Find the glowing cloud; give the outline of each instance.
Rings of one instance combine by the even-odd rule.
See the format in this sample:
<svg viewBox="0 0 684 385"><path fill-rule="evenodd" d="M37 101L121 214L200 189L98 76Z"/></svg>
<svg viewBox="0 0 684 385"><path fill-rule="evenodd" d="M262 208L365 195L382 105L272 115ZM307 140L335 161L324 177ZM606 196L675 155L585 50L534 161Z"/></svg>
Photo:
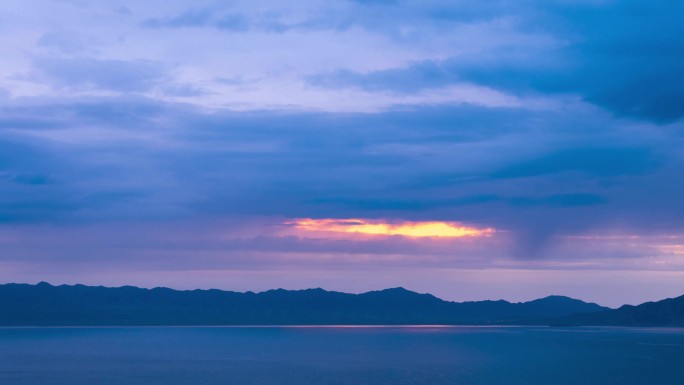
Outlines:
<svg viewBox="0 0 684 385"><path fill-rule="evenodd" d="M496 231L492 228L480 228L470 227L458 222L388 222L380 220L352 219L321 219L299 218L285 224L291 225L300 230L320 232L353 233L376 235L396 235L410 237L444 237L448 238L490 236Z"/></svg>

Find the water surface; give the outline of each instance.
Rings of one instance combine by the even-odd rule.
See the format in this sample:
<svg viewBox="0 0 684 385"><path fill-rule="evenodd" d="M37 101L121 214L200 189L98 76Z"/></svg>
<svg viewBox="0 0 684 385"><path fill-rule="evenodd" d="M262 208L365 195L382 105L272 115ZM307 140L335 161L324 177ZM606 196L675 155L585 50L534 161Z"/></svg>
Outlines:
<svg viewBox="0 0 684 385"><path fill-rule="evenodd" d="M672 329L496 327L487 328L469 327L208 327L181 327L177 328L0 328L0 384L63 385L123 384L128 385L231 384L254 385L278 384L289 385L319 384L324 385L406 384L539 385L590 384L651 385L684 385L684 330Z"/></svg>

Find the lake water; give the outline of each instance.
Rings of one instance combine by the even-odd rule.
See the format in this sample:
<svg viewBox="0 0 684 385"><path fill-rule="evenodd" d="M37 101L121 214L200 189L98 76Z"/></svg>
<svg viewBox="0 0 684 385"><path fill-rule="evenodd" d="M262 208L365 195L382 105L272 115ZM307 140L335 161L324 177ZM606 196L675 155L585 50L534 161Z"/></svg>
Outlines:
<svg viewBox="0 0 684 385"><path fill-rule="evenodd" d="M0 328L0 385L85 385L108 384L137 385L219 384L264 385L346 384L353 385L389 384L396 385L410 384L537 385L589 384L650 385L684 385L684 330L670 329L491 327L375 327L297 328L283 327L205 328L182 327L178 328Z"/></svg>

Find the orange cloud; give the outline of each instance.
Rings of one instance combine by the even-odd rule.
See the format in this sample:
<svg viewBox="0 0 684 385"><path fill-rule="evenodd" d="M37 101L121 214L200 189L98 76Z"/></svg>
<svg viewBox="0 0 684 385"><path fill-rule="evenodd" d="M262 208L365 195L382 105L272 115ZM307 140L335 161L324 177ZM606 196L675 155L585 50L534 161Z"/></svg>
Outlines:
<svg viewBox="0 0 684 385"><path fill-rule="evenodd" d="M490 236L496 231L492 228L478 228L467 226L458 222L437 222L433 221L427 222L388 222L380 220L354 219L321 219L301 218L285 223L303 231L347 233L355 233L375 235L396 235L410 237L444 237L448 238Z"/></svg>

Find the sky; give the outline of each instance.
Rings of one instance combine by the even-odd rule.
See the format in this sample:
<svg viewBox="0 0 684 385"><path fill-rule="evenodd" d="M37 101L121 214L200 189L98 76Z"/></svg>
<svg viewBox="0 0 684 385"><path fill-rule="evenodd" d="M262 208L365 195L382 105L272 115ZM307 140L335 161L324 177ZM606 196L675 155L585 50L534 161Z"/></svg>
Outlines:
<svg viewBox="0 0 684 385"><path fill-rule="evenodd" d="M190 1L186 0L2 0L0 8L0 282L157 286L261 291L279 287L294 289L318 287L352 293L398 286L456 301L495 299L523 301L558 293L614 307L684 294L684 15L684 1L528 0L513 1L411 0Z"/></svg>

